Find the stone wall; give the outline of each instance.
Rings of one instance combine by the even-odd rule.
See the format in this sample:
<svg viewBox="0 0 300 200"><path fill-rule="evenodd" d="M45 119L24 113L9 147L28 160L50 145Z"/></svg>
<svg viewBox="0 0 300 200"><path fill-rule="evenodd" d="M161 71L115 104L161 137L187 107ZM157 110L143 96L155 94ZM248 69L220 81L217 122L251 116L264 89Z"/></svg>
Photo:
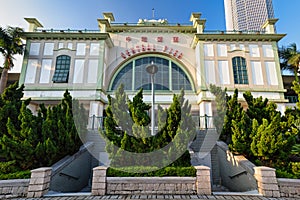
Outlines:
<svg viewBox="0 0 300 200"><path fill-rule="evenodd" d="M196 190L195 186L196 178L194 177L107 177L107 184L106 193L109 194L196 194Z"/></svg>
<svg viewBox="0 0 300 200"><path fill-rule="evenodd" d="M205 166L197 166L195 167L197 171L196 177L106 177L106 172L107 168L103 166L100 166L93 169L92 191L92 195L119 194L184 194L204 194L211 195L211 187L210 168Z"/></svg>
<svg viewBox="0 0 300 200"><path fill-rule="evenodd" d="M46 167L42 168L38 168L33 170L31 170L31 176L28 188L27 198L36 198L41 197L45 194L48 193L51 179L52 168Z"/></svg>
<svg viewBox="0 0 300 200"><path fill-rule="evenodd" d="M300 199L300 179L291 179L279 178L277 179L279 188L280 196L283 197L295 198Z"/></svg>
<svg viewBox="0 0 300 200"><path fill-rule="evenodd" d="M13 180L0 180L0 199L2 198L7 199L5 198L18 197L24 197L27 195L28 187L30 179L15 179Z"/></svg>

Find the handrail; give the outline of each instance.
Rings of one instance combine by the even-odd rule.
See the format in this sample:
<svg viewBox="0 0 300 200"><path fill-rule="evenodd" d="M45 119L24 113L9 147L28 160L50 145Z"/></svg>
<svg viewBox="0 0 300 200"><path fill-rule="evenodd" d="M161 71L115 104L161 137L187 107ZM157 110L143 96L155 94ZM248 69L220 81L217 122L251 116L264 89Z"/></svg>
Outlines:
<svg viewBox="0 0 300 200"><path fill-rule="evenodd" d="M80 29L43 29L39 28L34 30L36 31L34 32L41 32L60 33L101 33L101 31L99 30ZM239 30L229 30L231 31L225 30L205 30L204 29L203 34L264 34L267 32L259 30L257 31L243 30L237 31ZM116 25L130 26L134 25L138 27L141 27L141 25L139 25L131 23L115 23L111 25ZM187 26L187 24L168 24L167 26L177 25L178 26Z"/></svg>

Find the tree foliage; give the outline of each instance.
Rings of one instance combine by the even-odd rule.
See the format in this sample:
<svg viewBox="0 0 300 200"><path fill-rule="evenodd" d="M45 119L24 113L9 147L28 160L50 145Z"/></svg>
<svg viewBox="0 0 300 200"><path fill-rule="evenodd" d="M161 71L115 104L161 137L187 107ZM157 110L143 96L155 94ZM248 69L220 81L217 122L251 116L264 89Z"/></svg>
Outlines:
<svg viewBox="0 0 300 200"><path fill-rule="evenodd" d="M1 132L0 141L1 150L0 151L2 160L15 162L17 167L23 170L37 168L35 167L49 166L65 156L75 153L82 144L80 139L78 133L83 133L86 126L86 124L79 124L79 130L75 126L72 108L76 103L72 106L72 97L68 91L65 92L64 97L58 105L46 108L42 103L40 106L37 115L34 115L28 107L29 100L24 101L20 100L23 96L23 86L17 89L17 83L7 88L1 96L0 116L2 117L1 123L4 124L3 132ZM85 118L85 110L79 106L81 118ZM11 108L11 113L6 111Z"/></svg>
<svg viewBox="0 0 300 200"><path fill-rule="evenodd" d="M279 49L279 56L281 60L281 69L286 70L293 71L295 78L296 81L299 82L298 75L299 68L300 62L300 51L296 49L298 48L297 47L295 43L293 43L288 46L287 47L283 46L280 48Z"/></svg>
<svg viewBox="0 0 300 200"><path fill-rule="evenodd" d="M0 52L3 56L4 58L3 69L1 74L0 83L0 93L1 95L6 87L8 76L8 71L12 68L14 67L14 55L18 54L22 54L24 50L24 46L20 36L22 34L23 30L22 28L9 26L5 29L1 27L0 28Z"/></svg>
<svg viewBox="0 0 300 200"><path fill-rule="evenodd" d="M227 96L226 113L221 138L228 144L231 151L242 154L253 161L257 161L261 164L286 170L292 172L290 161L292 161L291 154L297 155L297 149L299 142L299 121L300 112L298 108L294 109L287 109L284 115L277 110L277 106L275 103L261 97L254 98L250 92L245 92L243 95L246 105L244 110L238 100L238 92L237 88L232 96ZM294 89L298 95L300 91L300 88L296 81L294 83ZM214 92L214 94L220 94L223 92ZM226 93L226 89L222 91Z"/></svg>
<svg viewBox="0 0 300 200"><path fill-rule="evenodd" d="M157 116L159 116L158 123L159 130L155 136L151 136L149 129L150 119L147 112L151 107L143 102L142 88L134 97L132 101L126 98L122 84L115 93L115 97L108 96L109 102L106 110L105 127L105 131L100 131L106 140L106 151L108 152L111 162L111 166L115 167L134 166L148 166L151 164L163 166L166 160L159 158L167 157L167 160L176 160L178 155L183 155L172 165L190 166L190 158L187 149L189 142L194 139L192 136L195 132L195 127L190 113L191 107L187 100L185 102L183 90L180 95L173 95L173 102L168 109L162 109L159 105L159 108ZM151 157L146 157L145 154L158 151L168 146L171 143L175 144L168 148L164 151L155 158ZM125 152L132 152L136 156L129 155ZM152 163L156 159L158 163Z"/></svg>

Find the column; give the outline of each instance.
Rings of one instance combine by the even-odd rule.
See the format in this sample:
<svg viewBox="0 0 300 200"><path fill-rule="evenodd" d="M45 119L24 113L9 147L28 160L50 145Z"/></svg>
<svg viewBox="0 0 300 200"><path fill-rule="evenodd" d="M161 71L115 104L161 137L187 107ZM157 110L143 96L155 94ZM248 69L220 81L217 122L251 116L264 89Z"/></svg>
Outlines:
<svg viewBox="0 0 300 200"><path fill-rule="evenodd" d="M196 175L196 188L197 194L203 195L203 194L207 195L211 195L211 181L210 172L210 168L206 166L195 166L196 170L197 170Z"/></svg>
<svg viewBox="0 0 300 200"><path fill-rule="evenodd" d="M34 198L41 197L48 192L50 185L51 176L52 172L52 168L48 167L44 167L46 168L40 168L32 170L31 171L31 176L29 185L28 190L27 197L30 198Z"/></svg>
<svg viewBox="0 0 300 200"><path fill-rule="evenodd" d="M254 167L254 172L255 170L254 176L257 181L258 187L258 192L264 196L267 197L280 197L280 194L277 180L275 172L275 169L267 167Z"/></svg>
<svg viewBox="0 0 300 200"><path fill-rule="evenodd" d="M98 167L93 168L93 172L92 187L92 195L105 195L106 193L106 173L107 167L102 166L98 166Z"/></svg>

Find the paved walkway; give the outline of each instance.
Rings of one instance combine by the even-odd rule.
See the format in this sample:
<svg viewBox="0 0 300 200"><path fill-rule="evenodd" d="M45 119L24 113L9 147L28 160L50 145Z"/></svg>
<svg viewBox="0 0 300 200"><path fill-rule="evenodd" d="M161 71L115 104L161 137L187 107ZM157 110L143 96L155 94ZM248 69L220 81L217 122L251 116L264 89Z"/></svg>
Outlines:
<svg viewBox="0 0 300 200"><path fill-rule="evenodd" d="M38 198L10 198L8 199L15 200L98 200L103 199L120 200L134 200L138 199L143 200L165 200L170 199L185 200L189 199L200 200L250 200L295 200L295 198L268 198L260 196L254 195L111 195L99 196L83 195L80 195L76 196L57 196Z"/></svg>

